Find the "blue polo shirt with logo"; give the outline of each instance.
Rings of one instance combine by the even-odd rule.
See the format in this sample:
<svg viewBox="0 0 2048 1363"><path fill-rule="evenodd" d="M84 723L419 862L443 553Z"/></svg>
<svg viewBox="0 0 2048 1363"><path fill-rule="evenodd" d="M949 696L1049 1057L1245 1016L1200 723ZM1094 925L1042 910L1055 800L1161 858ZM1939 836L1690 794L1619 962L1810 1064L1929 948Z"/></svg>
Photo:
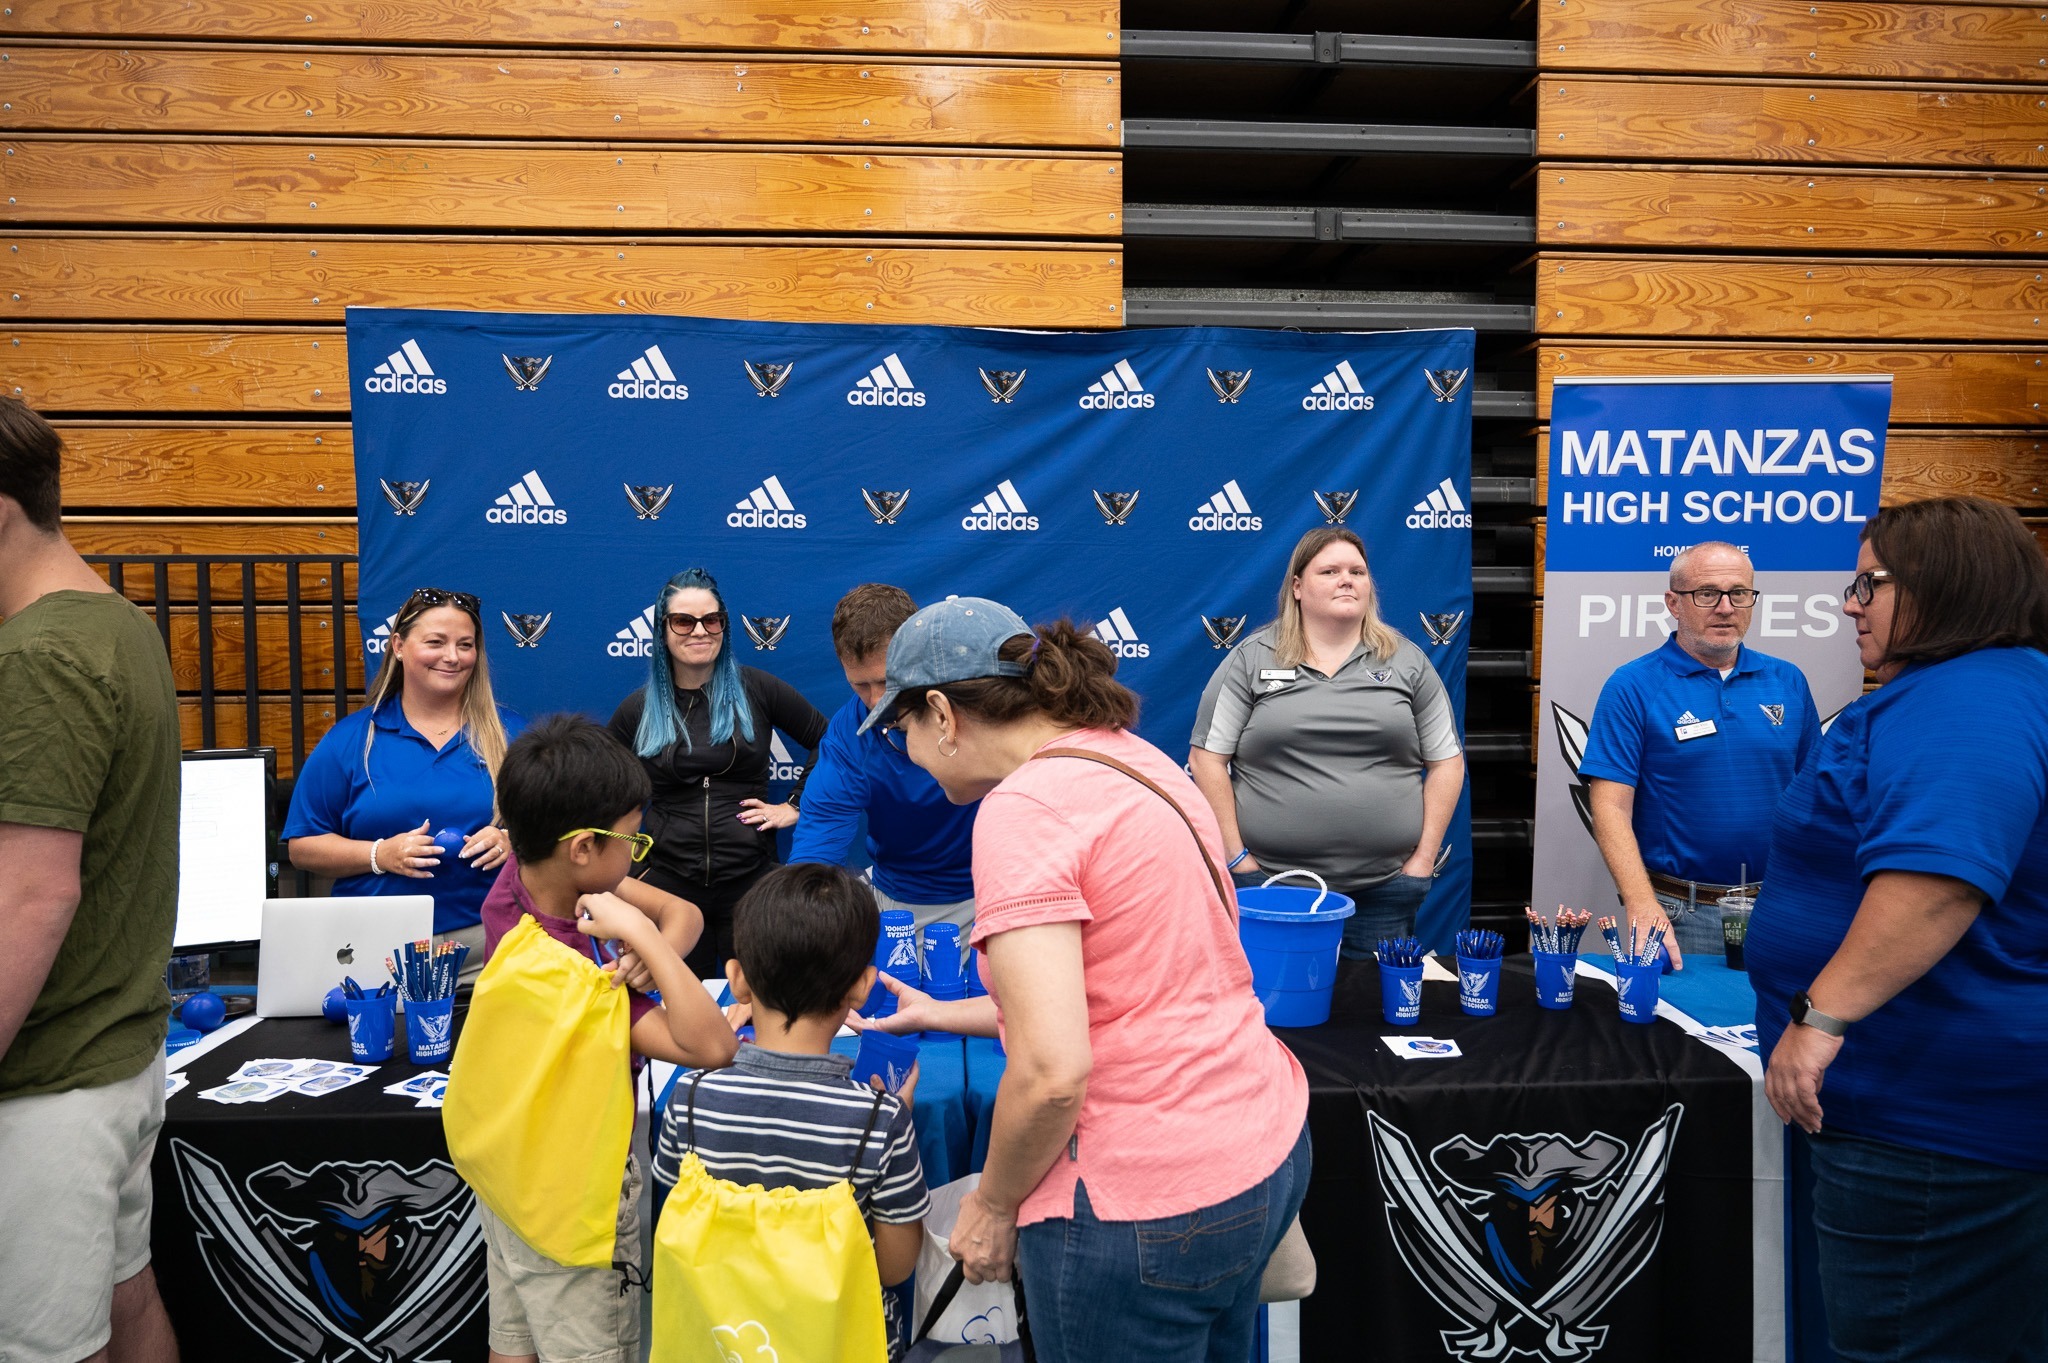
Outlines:
<svg viewBox="0 0 2048 1363"><path fill-rule="evenodd" d="M1796 666L1742 646L1729 677L1685 653L1674 634L1658 649L1615 670L1601 691L1578 775L1609 780L1634 787L1633 825L1646 868L1665 875L1714 884L1739 884L1745 865L1751 882L1767 871L1774 813L1780 799L1819 736L1819 717L1803 674Z"/></svg>
<svg viewBox="0 0 2048 1363"><path fill-rule="evenodd" d="M492 822L495 790L488 769L460 731L439 751L407 721L395 697L373 710L357 710L336 723L306 759L297 775L282 840L333 833L365 842L413 831L426 820L429 834L452 828L470 834ZM430 894L435 901L434 931L445 932L478 924L482 902L498 872L479 872L457 857L444 855L430 878L363 873L336 879L332 891L337 897ZM509 742L522 730L523 720L500 705L499 716ZM366 770L363 751L366 729L376 727Z"/></svg>

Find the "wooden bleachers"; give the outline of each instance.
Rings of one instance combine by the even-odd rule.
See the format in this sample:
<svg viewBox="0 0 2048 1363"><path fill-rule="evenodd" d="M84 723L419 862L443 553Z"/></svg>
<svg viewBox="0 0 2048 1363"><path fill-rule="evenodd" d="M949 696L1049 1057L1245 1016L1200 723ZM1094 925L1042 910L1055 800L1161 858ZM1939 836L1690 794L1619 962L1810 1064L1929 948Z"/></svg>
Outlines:
<svg viewBox="0 0 2048 1363"><path fill-rule="evenodd" d="M291 573L286 564L125 564L122 589L163 619L193 743L209 709L214 742L276 741L290 771L293 683L309 742L364 685L355 596L354 484L343 312L351 306L689 314L768 320L1098 327L1121 325L1121 85L1116 7L1028 0L882 0L860 7L727 4L693 11L614 0L513 5L509 0L353 0L316 10L265 0L19 0L0 14L0 296L4 387L51 416L65 436L68 527L81 550L97 555L314 556Z"/></svg>

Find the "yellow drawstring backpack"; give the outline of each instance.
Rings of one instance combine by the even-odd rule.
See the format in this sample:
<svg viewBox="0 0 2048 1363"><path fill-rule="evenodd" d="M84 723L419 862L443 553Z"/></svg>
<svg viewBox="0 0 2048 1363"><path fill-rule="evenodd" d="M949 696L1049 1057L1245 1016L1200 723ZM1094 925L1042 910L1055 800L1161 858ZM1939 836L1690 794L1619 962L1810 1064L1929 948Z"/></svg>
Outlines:
<svg viewBox="0 0 2048 1363"><path fill-rule="evenodd" d="M478 981L450 1067L443 1108L444 1132L454 1166L479 1199L528 1246L563 1265L603 1267L613 1264L621 1181L630 1146L634 1113L628 994L593 962L552 938L527 914L500 942Z"/></svg>
<svg viewBox="0 0 2048 1363"><path fill-rule="evenodd" d="M695 1151L694 1104L701 1071L690 1082L686 1114L687 1153L658 1220L654 1249L652 1363L760 1363L887 1363L888 1352L878 1271L873 1244L851 1187L884 1097L878 1091L846 1179L821 1190L771 1189L712 1178Z"/></svg>

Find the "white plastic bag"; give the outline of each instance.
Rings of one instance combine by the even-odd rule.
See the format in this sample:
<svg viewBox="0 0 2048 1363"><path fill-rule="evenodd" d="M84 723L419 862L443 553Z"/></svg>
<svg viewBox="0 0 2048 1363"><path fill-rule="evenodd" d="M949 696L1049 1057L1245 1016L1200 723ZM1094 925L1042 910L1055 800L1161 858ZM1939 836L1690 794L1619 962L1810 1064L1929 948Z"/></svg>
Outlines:
<svg viewBox="0 0 2048 1363"><path fill-rule="evenodd" d="M960 1283L956 1294L935 1319L928 1322L936 1299L958 1265L947 1248L964 1196L978 1186L980 1174L976 1173L931 1191L932 1210L924 1222L924 1238L916 1270L915 1311L911 1329L924 1332L920 1338L942 1347L963 1344L1009 1344L1018 1340L1018 1317L1014 1282Z"/></svg>

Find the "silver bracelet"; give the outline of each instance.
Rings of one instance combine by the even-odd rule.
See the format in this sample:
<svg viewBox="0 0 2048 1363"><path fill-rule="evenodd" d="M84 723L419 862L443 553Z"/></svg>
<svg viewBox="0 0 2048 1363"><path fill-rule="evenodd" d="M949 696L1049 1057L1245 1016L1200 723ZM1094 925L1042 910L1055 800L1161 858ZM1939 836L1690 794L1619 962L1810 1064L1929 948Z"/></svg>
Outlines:
<svg viewBox="0 0 2048 1363"><path fill-rule="evenodd" d="M383 839L379 838L372 841L370 853L370 872L374 875L381 876L387 873L380 865L378 859L378 852Z"/></svg>

